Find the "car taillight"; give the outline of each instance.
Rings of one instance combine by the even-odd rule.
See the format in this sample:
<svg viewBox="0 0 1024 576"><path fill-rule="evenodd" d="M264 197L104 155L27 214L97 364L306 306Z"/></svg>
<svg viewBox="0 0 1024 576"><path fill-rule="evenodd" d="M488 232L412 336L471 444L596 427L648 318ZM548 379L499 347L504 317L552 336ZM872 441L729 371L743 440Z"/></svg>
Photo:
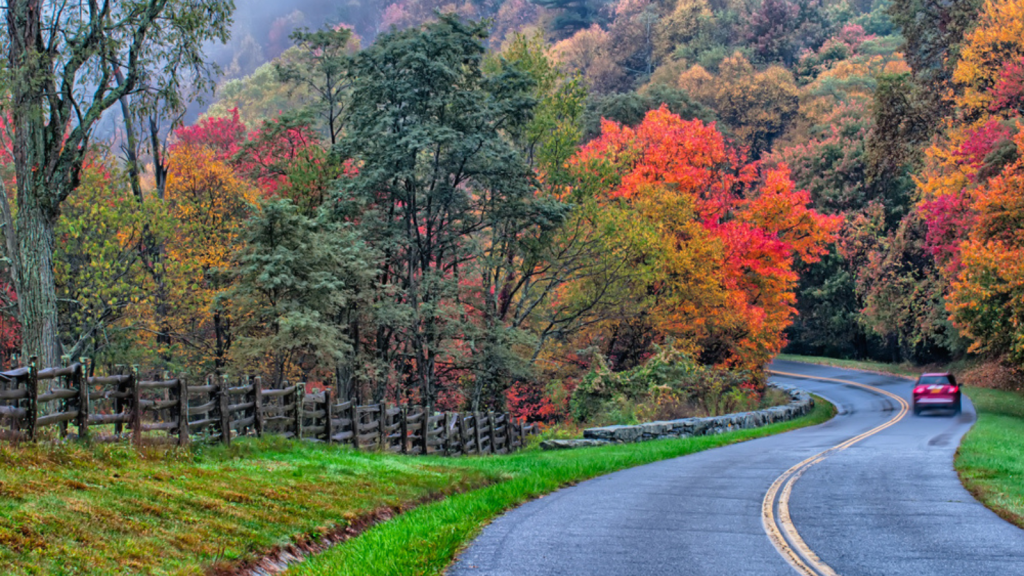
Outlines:
<svg viewBox="0 0 1024 576"><path fill-rule="evenodd" d="M953 386L949 387L949 392L952 393L957 393L958 391L958 387L956 386Z"/></svg>
<svg viewBox="0 0 1024 576"><path fill-rule="evenodd" d="M920 387L915 388L913 392L916 394L921 394L925 393L926 389L926 388L922 386L918 386Z"/></svg>

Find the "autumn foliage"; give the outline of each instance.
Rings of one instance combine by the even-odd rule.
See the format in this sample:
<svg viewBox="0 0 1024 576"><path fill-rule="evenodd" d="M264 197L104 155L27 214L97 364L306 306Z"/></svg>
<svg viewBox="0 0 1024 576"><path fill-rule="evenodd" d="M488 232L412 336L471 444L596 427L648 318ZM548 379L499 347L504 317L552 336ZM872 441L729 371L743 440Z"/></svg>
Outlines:
<svg viewBox="0 0 1024 576"><path fill-rule="evenodd" d="M927 226L926 244L943 274L946 311L957 330L969 341L970 350L1017 363L1024 361L1024 333L1020 328L1024 313L1024 292L1020 288L1024 279L1024 244L1020 233L1024 219L1024 165L1019 154L1024 141L1021 122L1024 69L1024 4L1018 0L988 0L981 9L976 27L968 32L952 75L956 90L952 97L958 109L940 138L927 151L927 162L918 182L919 199L918 208Z"/></svg>
<svg viewBox="0 0 1024 576"><path fill-rule="evenodd" d="M698 120L684 121L663 107L650 112L636 129L605 121L601 136L583 147L571 163L577 170L580 186L591 190L603 204L628 211L636 221L636 228L655 235L650 240L659 258L650 265L649 291L657 296L650 320L661 337L671 337L692 342L703 358L711 363L755 369L785 344L783 332L794 314L795 262L815 262L833 239L839 221L808 208L809 193L795 189L785 165L762 171L757 163L748 163L714 128Z"/></svg>
<svg viewBox="0 0 1024 576"><path fill-rule="evenodd" d="M765 364L779 351L934 361L972 349L1024 358L1024 291L1019 227L1024 63L1024 0L988 0L982 8L945 9L916 25L903 3L838 3L762 0L746 5L700 1L499 0L453 7L438 0L399 0L383 5L356 2L318 32L301 32L305 15L280 19L232 61L213 107L190 126L140 113L106 151L92 150L74 195L64 202L55 239L63 338L100 359L200 372L265 370L278 380L332 381L339 394L373 402L433 403L436 408L506 409L539 422L564 418L586 374L642 374L660 349L729 382L745 399L757 400ZM0 349L17 346L17 324L3 319ZM0 165L13 163L6 134L0 134ZM680 398L639 389L667 407ZM922 29L948 19L951 25L937 32ZM11 188L10 168L0 178Z"/></svg>

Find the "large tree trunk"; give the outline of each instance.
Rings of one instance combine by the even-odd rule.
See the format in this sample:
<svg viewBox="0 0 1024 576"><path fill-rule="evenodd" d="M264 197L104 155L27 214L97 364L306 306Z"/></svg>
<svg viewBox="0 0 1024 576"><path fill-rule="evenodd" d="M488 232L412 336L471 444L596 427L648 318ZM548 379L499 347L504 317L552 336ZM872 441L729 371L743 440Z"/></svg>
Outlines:
<svg viewBox="0 0 1024 576"><path fill-rule="evenodd" d="M16 221L10 226L13 216L5 197L0 203L8 252L18 294L25 353L38 355L42 366L56 366L60 356L53 266L54 230L62 203L77 186L92 130L106 110L134 91L151 63L174 59L177 66L164 71L171 76L158 84L177 89L180 77L190 77L202 86L208 69L201 49L207 41L226 38L233 4L225 0L194 2L171 2L167 0L147 0L133 3L126 17L119 2L82 2L64 11L65 4L34 0L9 0L3 11L7 57L4 86L9 91L8 106L14 134L14 161L18 188ZM170 25L166 12L175 12ZM164 174L158 171L158 187Z"/></svg>
<svg viewBox="0 0 1024 576"><path fill-rule="evenodd" d="M18 210L16 228L19 255L16 279L20 318L22 326L22 350L26 358L32 355L38 356L38 367L59 366L61 351L58 328L57 305L53 264L55 219L37 206L30 205Z"/></svg>
<svg viewBox="0 0 1024 576"><path fill-rule="evenodd" d="M4 197L5 234L18 300L20 321L22 325L22 349L25 356L37 355L40 367L57 366L60 358L53 264L54 228L59 200L57 177L67 173L57 168L54 151L55 126L47 126L43 90L51 75L49 55L44 52L41 31L42 3L38 0L19 0L9 4L6 13L8 39L8 67L15 73L11 85L11 121L14 128L14 161L17 175L18 210L14 226L10 227L12 215Z"/></svg>

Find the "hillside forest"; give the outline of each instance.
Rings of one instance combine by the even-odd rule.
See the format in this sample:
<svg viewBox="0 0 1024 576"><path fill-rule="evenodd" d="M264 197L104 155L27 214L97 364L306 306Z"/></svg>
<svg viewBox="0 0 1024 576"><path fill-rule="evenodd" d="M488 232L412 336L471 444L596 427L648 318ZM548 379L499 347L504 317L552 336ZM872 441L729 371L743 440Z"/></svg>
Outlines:
<svg viewBox="0 0 1024 576"><path fill-rule="evenodd" d="M437 409L508 409L533 421L623 421L751 407L767 401L762 369L779 351L926 363L978 355L1014 368L1024 363L1024 222L1024 0L366 0L278 3L220 0L109 0L66 10L43 0L10 1L4 32L0 216L4 232L0 348L5 366L36 355L41 366L88 355L99 368L133 363L157 372L260 374L268 380L318 383L362 402L424 403Z"/></svg>

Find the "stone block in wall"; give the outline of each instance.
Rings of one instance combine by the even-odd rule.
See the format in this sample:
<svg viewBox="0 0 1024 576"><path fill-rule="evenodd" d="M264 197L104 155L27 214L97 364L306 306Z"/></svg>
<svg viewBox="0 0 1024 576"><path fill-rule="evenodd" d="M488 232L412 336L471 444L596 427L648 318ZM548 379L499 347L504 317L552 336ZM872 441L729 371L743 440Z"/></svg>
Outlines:
<svg viewBox="0 0 1024 576"><path fill-rule="evenodd" d="M768 424L791 420L809 413L814 406L814 400L807 392L787 386L777 385L776 387L788 393L791 399L790 404L755 411L703 418L688 418L666 421L649 422L633 426L611 426L591 428L584 430L584 439L610 443L628 443L663 438L678 438L718 434L733 430L757 428ZM552 449L573 446L556 446L552 445Z"/></svg>

